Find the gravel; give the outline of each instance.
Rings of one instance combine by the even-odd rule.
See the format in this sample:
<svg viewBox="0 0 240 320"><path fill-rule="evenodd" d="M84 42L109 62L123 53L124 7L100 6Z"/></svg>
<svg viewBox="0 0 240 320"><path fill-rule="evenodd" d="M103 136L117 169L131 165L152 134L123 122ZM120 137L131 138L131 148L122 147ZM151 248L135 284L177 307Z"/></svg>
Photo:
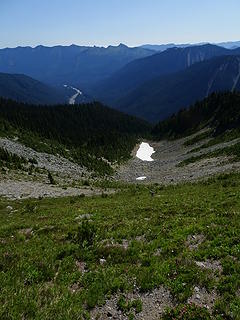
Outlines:
<svg viewBox="0 0 240 320"><path fill-rule="evenodd" d="M134 310L130 310L133 312L135 320L149 320L147 319L155 320L159 320L159 319L167 307L174 307L173 299L169 291L162 286L150 292L146 293L141 293L137 291L133 293L123 294L122 296L128 301L139 299L142 303L142 311L137 314ZM104 320L108 319L125 320L129 319L127 314L118 309L117 303L121 295L117 294L110 299L106 301L105 305L98 307L94 308L91 314L91 320Z"/></svg>
<svg viewBox="0 0 240 320"><path fill-rule="evenodd" d="M223 269L221 264L220 261L216 260L207 260L205 261L197 261L195 262L197 266L201 268L202 269L206 269L214 271L212 272L217 272L222 273Z"/></svg>
<svg viewBox="0 0 240 320"><path fill-rule="evenodd" d="M48 197L57 197L76 196L83 195L87 196L100 195L102 194L102 190L98 189L82 188L72 188L74 187L63 188L53 185L46 184L38 182L30 181L22 181L4 180L0 182L0 195L7 198L11 200L31 198Z"/></svg>
<svg viewBox="0 0 240 320"><path fill-rule="evenodd" d="M212 312L216 301L218 298L218 296L215 290L208 292L205 288L197 287L197 285L194 289L193 295L188 299L188 303L190 304L194 304L200 307L204 307L210 311L208 312Z"/></svg>
<svg viewBox="0 0 240 320"><path fill-rule="evenodd" d="M85 187L79 188L70 186L73 182L89 177L90 173L84 168L60 156L57 156L45 153L38 152L17 142L17 139L12 140L5 138L0 138L0 146L10 153L15 154L26 159L35 159L37 162L36 167L47 170L55 174L54 179L61 184L57 185L53 185L49 184L45 174L28 175L26 172L15 172L9 171L4 175L0 173L0 196L13 200L31 198L56 197L77 196L84 195L86 196L101 195L103 190L96 188ZM109 190L105 193L110 193L114 192L113 190ZM61 187L62 184L65 187Z"/></svg>
<svg viewBox="0 0 240 320"><path fill-rule="evenodd" d="M205 236L202 234L198 234L196 235L189 235L186 242L186 246L188 247L190 251L193 251L197 249L205 240Z"/></svg>
<svg viewBox="0 0 240 320"><path fill-rule="evenodd" d="M86 169L60 156L60 155L56 156L51 154L45 153L41 153L36 151L31 148L27 147L20 143L6 138L0 138L0 146L9 152L17 155L26 159L35 159L37 162L37 167L53 172L59 173L65 175L71 176L71 178L79 179L82 175L87 173Z"/></svg>
<svg viewBox="0 0 240 320"><path fill-rule="evenodd" d="M156 152L152 156L155 161L149 162L140 160L136 157L136 153L140 145L137 145L132 154L133 158L124 165L119 167L115 177L118 180L136 183L136 179L143 176L147 178L143 181L137 181L140 183L154 183L169 184L187 181L195 181L201 178L205 178L218 173L227 172L240 169L240 162L229 163L229 158L224 156L215 158L204 159L200 161L181 167L176 166L181 162L191 157L196 156L210 152L238 143L240 139L236 139L232 141L223 143L199 150L201 151L189 153L189 151L202 145L206 140L191 146L184 146L184 142L194 136L171 141L164 140L159 142L149 142Z"/></svg>

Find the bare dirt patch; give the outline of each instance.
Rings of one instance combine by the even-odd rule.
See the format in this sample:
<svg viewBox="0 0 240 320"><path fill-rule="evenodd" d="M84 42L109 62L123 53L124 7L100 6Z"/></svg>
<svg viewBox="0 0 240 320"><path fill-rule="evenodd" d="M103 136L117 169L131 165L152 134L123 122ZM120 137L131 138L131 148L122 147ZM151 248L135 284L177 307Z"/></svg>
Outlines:
<svg viewBox="0 0 240 320"><path fill-rule="evenodd" d="M87 196L102 195L102 189L82 188L77 188L69 187L63 188L59 186L41 183L42 182L30 181L2 180L4 181L0 181L0 196L13 200L19 199L47 197L53 198L57 197L78 196L84 195ZM113 191L105 192L107 193L112 193Z"/></svg>
<svg viewBox="0 0 240 320"><path fill-rule="evenodd" d="M134 314L134 319L139 320L159 320L159 319L167 307L173 307L174 305L172 297L169 291L163 287L159 287L161 288L156 289L149 293L140 293L138 292L125 294L123 295L126 301L131 301L139 298L142 302L142 311L137 314L134 309L130 311ZM121 295L117 295L106 301L105 305L100 307L96 307L91 313L91 320L104 320L109 319L128 320L129 318L127 314L122 311L118 309L118 301Z"/></svg>
<svg viewBox="0 0 240 320"><path fill-rule="evenodd" d="M205 236L203 234L199 234L197 235L189 235L186 242L186 246L192 251L197 249L200 245L201 244L205 241Z"/></svg>
<svg viewBox="0 0 240 320"><path fill-rule="evenodd" d="M192 296L188 299L188 303L190 304L194 304L200 307L204 307L208 309L211 313L212 312L216 301L218 297L218 296L215 290L208 292L205 288L201 288L196 286L194 289L194 292Z"/></svg>
<svg viewBox="0 0 240 320"><path fill-rule="evenodd" d="M19 230L19 234L26 236L28 238L30 238L32 236L33 232L32 228L25 228L27 229L23 229Z"/></svg>
<svg viewBox="0 0 240 320"><path fill-rule="evenodd" d="M205 261L195 261L196 265L202 269L206 269L210 270L214 272L217 272L222 273L223 269L221 264L220 261L216 260L207 260Z"/></svg>
<svg viewBox="0 0 240 320"><path fill-rule="evenodd" d="M85 262L81 261L76 261L75 263L78 270L80 272L83 274L87 272L87 266Z"/></svg>
<svg viewBox="0 0 240 320"><path fill-rule="evenodd" d="M122 239L121 243L119 242L115 242L114 239L108 239L104 240L100 243L102 244L104 248L124 248L122 249L127 250L129 246L129 244L130 244L128 240L124 239Z"/></svg>
<svg viewBox="0 0 240 320"><path fill-rule="evenodd" d="M78 283L74 283L73 285L69 287L69 291L73 294L79 292L81 289L81 285Z"/></svg>

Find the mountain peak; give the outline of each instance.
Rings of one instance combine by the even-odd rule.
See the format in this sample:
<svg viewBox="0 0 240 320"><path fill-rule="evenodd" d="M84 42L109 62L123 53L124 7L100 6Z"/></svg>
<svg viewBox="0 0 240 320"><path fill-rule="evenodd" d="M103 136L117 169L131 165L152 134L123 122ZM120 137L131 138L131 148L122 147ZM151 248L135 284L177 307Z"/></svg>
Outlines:
<svg viewBox="0 0 240 320"><path fill-rule="evenodd" d="M122 43L120 43L120 44L116 46L112 45L109 45L108 48L119 48L128 49L130 48L126 45Z"/></svg>
<svg viewBox="0 0 240 320"><path fill-rule="evenodd" d="M128 48L128 46L122 43L121 42L118 46L118 47L123 48Z"/></svg>

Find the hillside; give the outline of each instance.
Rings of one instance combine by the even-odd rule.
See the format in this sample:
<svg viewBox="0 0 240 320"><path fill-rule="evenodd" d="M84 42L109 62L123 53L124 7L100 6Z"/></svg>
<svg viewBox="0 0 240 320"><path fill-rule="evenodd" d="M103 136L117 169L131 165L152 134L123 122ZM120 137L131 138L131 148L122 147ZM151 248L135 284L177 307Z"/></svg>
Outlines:
<svg viewBox="0 0 240 320"><path fill-rule="evenodd" d="M185 136L196 132L205 127L209 127L213 129L214 135L222 134L227 131L240 128L240 94L237 92L227 92L223 93L214 93L205 99L196 103L190 107L182 110L165 120L160 122L154 127L153 132L154 136L160 139L164 137L170 137L175 138Z"/></svg>
<svg viewBox="0 0 240 320"><path fill-rule="evenodd" d="M22 74L12 74L0 73L0 97L9 98L17 101L36 104L54 104L67 102L67 97L63 91L59 89L54 88L34 79L29 77Z"/></svg>
<svg viewBox="0 0 240 320"><path fill-rule="evenodd" d="M116 106L123 111L146 119L152 122L165 119L182 108L194 103L206 97L213 92L231 90L240 90L240 56L221 56L196 64L180 72L166 76L160 77L146 83L119 100Z"/></svg>
<svg viewBox="0 0 240 320"><path fill-rule="evenodd" d="M66 85L60 86L51 86L29 77L22 74L14 74L0 73L0 97L14 100L20 102L40 105L65 104L65 103L74 104L88 103L93 101L93 98L78 89L71 86Z"/></svg>
<svg viewBox="0 0 240 320"><path fill-rule="evenodd" d="M134 156L136 147L130 160L130 154L139 137L150 138L151 126L143 121L108 108L98 103L72 106L36 106L19 103L0 98L0 255L1 301L0 318L5 319L104 319L111 318L127 320L157 319L166 320L181 319L201 320L238 319L240 307L239 294L240 283L239 242L240 218L239 192L240 174L234 171L240 170L240 93L229 92L212 95L188 109L182 111L153 129L156 141L149 142L154 148L153 161L145 162ZM113 173L109 162L122 164L112 178L102 179L85 175L85 169L94 170L100 174ZM229 141L215 141L222 135L231 133ZM146 174L146 181L136 184L136 178ZM212 141L216 144L203 148L204 144ZM176 140L171 139L184 136Z"/></svg>
<svg viewBox="0 0 240 320"><path fill-rule="evenodd" d="M169 74L172 74L185 69L196 63L213 58L214 57L226 55L235 55L240 54L240 49L233 50L229 50L213 45L207 44L209 45L196 46L184 48L173 48L148 57L136 60L130 63L118 71L106 80L98 84L91 93L97 98L114 107L116 106L119 100L130 92L146 82L158 77Z"/></svg>
<svg viewBox="0 0 240 320"><path fill-rule="evenodd" d="M158 123L152 130L152 140L149 142L154 151L153 156L153 161L147 162L139 160L137 157L133 158L120 168L116 175L117 179L131 182L135 182L140 177L144 177L145 183L161 183L165 184L186 181L193 181L219 173L230 172L240 169L240 94L236 92L226 92L224 93L213 93L207 98L193 105L189 108L183 109L169 118Z"/></svg>
<svg viewBox="0 0 240 320"><path fill-rule="evenodd" d="M11 73L19 73L27 75L40 81L54 85L61 85L68 84L77 87L83 91L94 83L103 79L133 60L151 55L153 51L141 48L130 48L122 44L118 46L110 46L106 48L102 47L89 47L72 45L70 46L58 46L52 47L38 46L34 48L30 47L23 47L0 49L0 72Z"/></svg>
<svg viewBox="0 0 240 320"><path fill-rule="evenodd" d="M182 314L187 319L207 320L228 319L239 319L239 239L240 221L239 188L240 178L238 174L220 176L205 182L166 187L160 186L121 186L117 194L106 197L73 197L54 199L35 199L11 201L0 197L0 228L1 244L0 248L1 304L0 314L2 319L30 318L35 319L104 319L108 318L125 319L160 319L164 320L183 319Z"/></svg>
<svg viewBox="0 0 240 320"><path fill-rule="evenodd" d="M0 0L0 320L240 320L240 0Z"/></svg>
<svg viewBox="0 0 240 320"><path fill-rule="evenodd" d="M151 127L146 122L105 107L98 103L71 106L67 105L53 106L34 106L15 102L10 100L0 99L0 131L2 136L17 136L27 145L39 151L58 154L74 160L74 161L90 170L95 171L101 174L111 173L113 170L109 163L120 163L129 158L132 150L136 143L139 136L143 136L149 132Z"/></svg>

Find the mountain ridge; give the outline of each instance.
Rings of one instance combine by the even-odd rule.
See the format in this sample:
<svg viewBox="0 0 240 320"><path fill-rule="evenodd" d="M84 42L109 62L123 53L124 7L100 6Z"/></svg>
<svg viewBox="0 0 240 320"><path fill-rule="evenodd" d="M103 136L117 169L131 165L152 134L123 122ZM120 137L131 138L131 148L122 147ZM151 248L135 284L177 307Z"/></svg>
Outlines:
<svg viewBox="0 0 240 320"><path fill-rule="evenodd" d="M211 42L193 43L185 43L179 44L175 43L159 44L145 44L140 46L140 47L157 51L161 51L161 52L170 48L176 47L180 47L180 48L193 46L207 44L211 44L223 47L227 49L232 49L240 47L240 41L229 41L227 42L223 42L215 43Z"/></svg>
<svg viewBox="0 0 240 320"><path fill-rule="evenodd" d="M40 45L35 47L21 47L0 49L0 72L11 73L22 73L43 82L52 85L62 85L66 83L78 87L82 90L96 82L108 76L129 62L138 58L153 54L153 51L141 48L129 48L121 44L118 46L112 46L107 48L101 47L93 47L72 45L70 46L59 46L49 47Z"/></svg>
<svg viewBox="0 0 240 320"><path fill-rule="evenodd" d="M159 77L147 82L120 100L117 105L118 109L138 116L153 122L163 119L178 111L182 108L190 105L216 91L236 90L240 90L240 56L221 56L197 63L186 69L173 74Z"/></svg>
<svg viewBox="0 0 240 320"><path fill-rule="evenodd" d="M16 74L0 73L0 96L5 98L9 98L17 101L35 104L48 104L67 103L67 96L64 91L53 87L39 81L23 74Z"/></svg>
<svg viewBox="0 0 240 320"><path fill-rule="evenodd" d="M235 55L240 54L240 49L230 50L217 46L209 44L206 45L189 47L185 48L171 48L163 52L157 53L148 57L142 58L131 62L115 73L107 79L97 84L91 94L102 101L113 106L118 102L120 98L146 82L160 76L178 72L186 68L195 63L212 58L212 57L226 55Z"/></svg>
<svg viewBox="0 0 240 320"><path fill-rule="evenodd" d="M198 132L199 130L207 127L209 129L202 135L198 136L198 140L213 136L215 137L228 131L230 133L231 130L238 130L237 138L239 135L240 113L240 92L235 92L225 91L227 92L213 93L206 98L186 108L179 111L168 118L158 123L153 130L153 134L159 139L166 137L177 138L186 136ZM191 141L193 145L197 141L195 137L195 140Z"/></svg>

